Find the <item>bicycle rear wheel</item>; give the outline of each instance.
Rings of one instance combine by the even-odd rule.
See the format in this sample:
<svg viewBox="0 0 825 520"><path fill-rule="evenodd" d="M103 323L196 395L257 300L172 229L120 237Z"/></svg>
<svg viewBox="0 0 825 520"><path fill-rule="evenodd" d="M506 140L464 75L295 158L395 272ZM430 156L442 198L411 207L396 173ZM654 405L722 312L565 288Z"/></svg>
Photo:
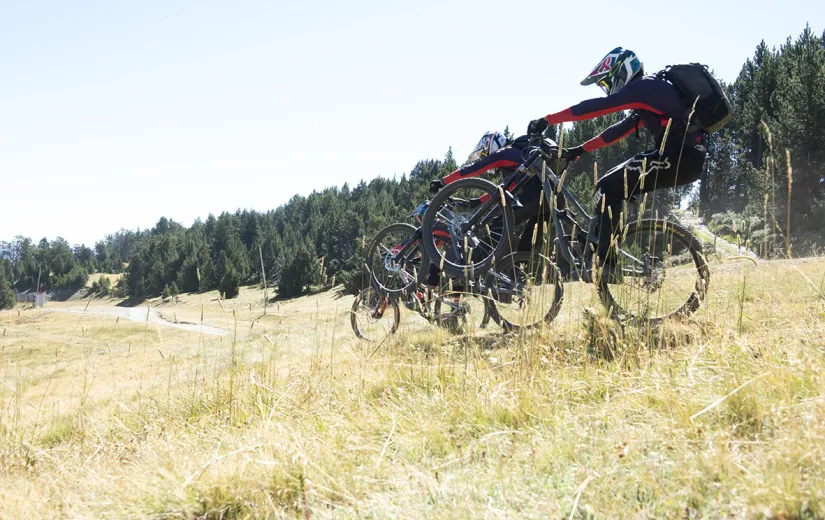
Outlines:
<svg viewBox="0 0 825 520"><path fill-rule="evenodd" d="M366 259L366 264L370 274L371 283L375 289L392 296L398 296L411 288L416 281L416 271L421 269L422 261L422 251L420 243L413 238L418 229L407 223L397 223L388 226L379 231L369 246Z"/></svg>
<svg viewBox="0 0 825 520"><path fill-rule="evenodd" d="M427 257L451 276L466 281L472 280L486 272L497 258L513 248L511 232L513 225L512 211L498 186L483 179L471 178L457 181L448 185L435 195L423 217L421 242ZM467 201L480 201L476 208Z"/></svg>
<svg viewBox="0 0 825 520"><path fill-rule="evenodd" d="M396 300L369 286L356 296L351 309L351 326L356 336L363 340L373 342L380 342L396 332L400 322L400 310Z"/></svg>
<svg viewBox="0 0 825 520"><path fill-rule="evenodd" d="M517 252L506 257L493 269L487 273L487 286L491 298L488 303L492 318L506 331L518 331L536 328L553 321L560 311L563 301L563 286L561 274L558 268L550 259L543 255L529 252Z"/></svg>
<svg viewBox="0 0 825 520"><path fill-rule="evenodd" d="M625 320L645 322L656 324L670 317L689 315L698 309L706 294L710 278L710 272L700 243L688 230L677 224L663 220L643 220L629 224L615 254L617 269L621 269L621 277L597 276L597 284L599 295L614 317Z"/></svg>

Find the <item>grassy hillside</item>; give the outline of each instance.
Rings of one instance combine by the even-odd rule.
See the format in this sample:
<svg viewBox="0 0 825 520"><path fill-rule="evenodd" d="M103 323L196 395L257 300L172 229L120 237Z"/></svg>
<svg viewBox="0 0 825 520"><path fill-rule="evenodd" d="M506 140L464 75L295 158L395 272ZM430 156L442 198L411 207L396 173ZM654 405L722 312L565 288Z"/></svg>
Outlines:
<svg viewBox="0 0 825 520"><path fill-rule="evenodd" d="M401 331L381 345L359 343L349 327L350 298L335 299L331 293L272 304L264 317L262 291L245 287L238 298L220 303L215 293L183 295L179 304L150 301L161 318L139 322L146 309L116 312L108 300L51 304L43 310L19 308L0 314L0 518L111 517L192 518L362 517L467 518L492 517L578 518L741 517L816 518L825 514L825 259L768 262L726 261L713 264L709 299L696 316L655 331L623 328L603 317L592 287L567 283L562 315L542 332L507 337L493 327L456 336L430 326L404 309ZM198 332L200 323L230 332L225 335ZM167 326L162 321L196 324L188 330Z"/></svg>

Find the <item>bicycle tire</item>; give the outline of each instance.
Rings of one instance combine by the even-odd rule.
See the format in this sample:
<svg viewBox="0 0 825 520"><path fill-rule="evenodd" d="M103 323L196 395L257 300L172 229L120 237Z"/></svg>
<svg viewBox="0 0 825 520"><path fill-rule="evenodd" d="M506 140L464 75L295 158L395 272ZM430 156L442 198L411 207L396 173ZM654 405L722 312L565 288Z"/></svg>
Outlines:
<svg viewBox="0 0 825 520"><path fill-rule="evenodd" d="M369 342L374 342L385 339L385 337L394 334L398 329L400 322L400 310L396 299L382 294L370 287L359 292L354 301L350 311L351 324L353 331L358 338ZM372 304L371 300L375 296L381 297L392 310L391 322L389 332L382 337L370 337L372 334L365 332L365 324L372 320L376 323L380 320L386 317L386 308L377 319L371 316L367 316L367 321L364 321L360 315L362 310L362 305L366 299L367 304L363 309L371 310Z"/></svg>
<svg viewBox="0 0 825 520"><path fill-rule="evenodd" d="M431 201L422 221L422 237L421 241L427 258L443 268L449 275L468 282L473 279L484 274L491 266L495 258L502 256L504 252L513 246L511 232L514 227L512 209L502 198L499 186L483 179L473 178L468 178L451 183L437 193ZM472 261L469 265L457 263L447 259L438 249L435 241L434 228L439 211L443 203L460 189L476 189L486 192L494 201L502 214L503 224L501 240L495 244L491 253L479 261Z"/></svg>
<svg viewBox="0 0 825 520"><path fill-rule="evenodd" d="M385 227L378 232L373 239L368 248L366 258L366 263L372 286L377 290L391 296L399 296L406 292L415 282L415 277L408 283L400 288L390 288L378 278L378 270L385 269L385 265L374 266L374 260L376 249L380 243L380 239L393 233L406 234L411 235L416 232L417 228L407 223L396 223Z"/></svg>
<svg viewBox="0 0 825 520"><path fill-rule="evenodd" d="M517 323L504 317L499 310L496 299L496 291L492 290L493 284L497 281L491 272L487 275L487 286L491 288L488 304L492 319L507 332L517 332L529 330L552 322L557 316L561 309L563 302L564 285L560 270L549 258L538 253L523 251L508 255L497 264L496 270L506 275L516 270L515 267L520 264L527 264L531 270L540 268L542 277L547 275L546 267L552 269L553 289L552 302L549 308L537 320L526 323ZM528 273L531 278L536 279L536 273ZM508 276L514 276L514 272ZM523 283L530 281L526 279Z"/></svg>
<svg viewBox="0 0 825 520"><path fill-rule="evenodd" d="M697 279L693 291L683 304L670 313L654 318L647 318L622 307L611 292L605 276L595 282L600 298L613 318L625 321L645 322L651 325L656 325L668 319L692 314L697 310L706 296L710 281L710 271L700 243L692 233L681 225L661 219L645 219L630 223L619 245L620 249L627 242L629 237L642 232L658 231L677 238L687 249L697 273Z"/></svg>

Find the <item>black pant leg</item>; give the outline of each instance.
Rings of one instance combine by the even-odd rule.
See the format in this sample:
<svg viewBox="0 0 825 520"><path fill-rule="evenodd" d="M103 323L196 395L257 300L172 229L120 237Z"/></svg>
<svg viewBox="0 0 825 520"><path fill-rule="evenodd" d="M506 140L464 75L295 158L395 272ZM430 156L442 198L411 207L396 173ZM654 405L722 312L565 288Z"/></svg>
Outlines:
<svg viewBox="0 0 825 520"><path fill-rule="evenodd" d="M597 183L597 188L605 200L597 203L596 213L600 215L599 236L597 254L600 259L608 260L611 235L618 231L622 202L633 195L650 192L655 189L676 187L692 183L700 178L704 165L706 152L703 146L679 148L675 146L660 155L659 150L652 150L641 153L608 171Z"/></svg>
<svg viewBox="0 0 825 520"><path fill-rule="evenodd" d="M537 224L538 228L536 235L536 244L542 244L544 229L544 223L550 220L551 210L543 199L544 195L541 179L535 175L532 180L523 187L520 193L515 194L522 206L514 209L514 224L517 226L524 223L524 228L520 236L517 251L530 251L533 247L533 234Z"/></svg>

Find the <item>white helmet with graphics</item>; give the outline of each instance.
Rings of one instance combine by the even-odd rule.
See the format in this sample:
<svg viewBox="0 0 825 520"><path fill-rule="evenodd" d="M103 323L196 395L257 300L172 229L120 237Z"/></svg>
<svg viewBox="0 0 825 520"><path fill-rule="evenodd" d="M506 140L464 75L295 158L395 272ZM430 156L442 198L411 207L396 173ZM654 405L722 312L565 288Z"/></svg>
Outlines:
<svg viewBox="0 0 825 520"><path fill-rule="evenodd" d="M596 66L586 78L582 80L581 85L598 84L607 95L615 94L631 81L636 78L644 75L644 67L637 55L633 51L618 47L608 53Z"/></svg>
<svg viewBox="0 0 825 520"><path fill-rule="evenodd" d="M507 138L502 134L498 132L486 132L482 137L472 152L467 159L466 164L471 164L493 153L494 153L507 144Z"/></svg>

